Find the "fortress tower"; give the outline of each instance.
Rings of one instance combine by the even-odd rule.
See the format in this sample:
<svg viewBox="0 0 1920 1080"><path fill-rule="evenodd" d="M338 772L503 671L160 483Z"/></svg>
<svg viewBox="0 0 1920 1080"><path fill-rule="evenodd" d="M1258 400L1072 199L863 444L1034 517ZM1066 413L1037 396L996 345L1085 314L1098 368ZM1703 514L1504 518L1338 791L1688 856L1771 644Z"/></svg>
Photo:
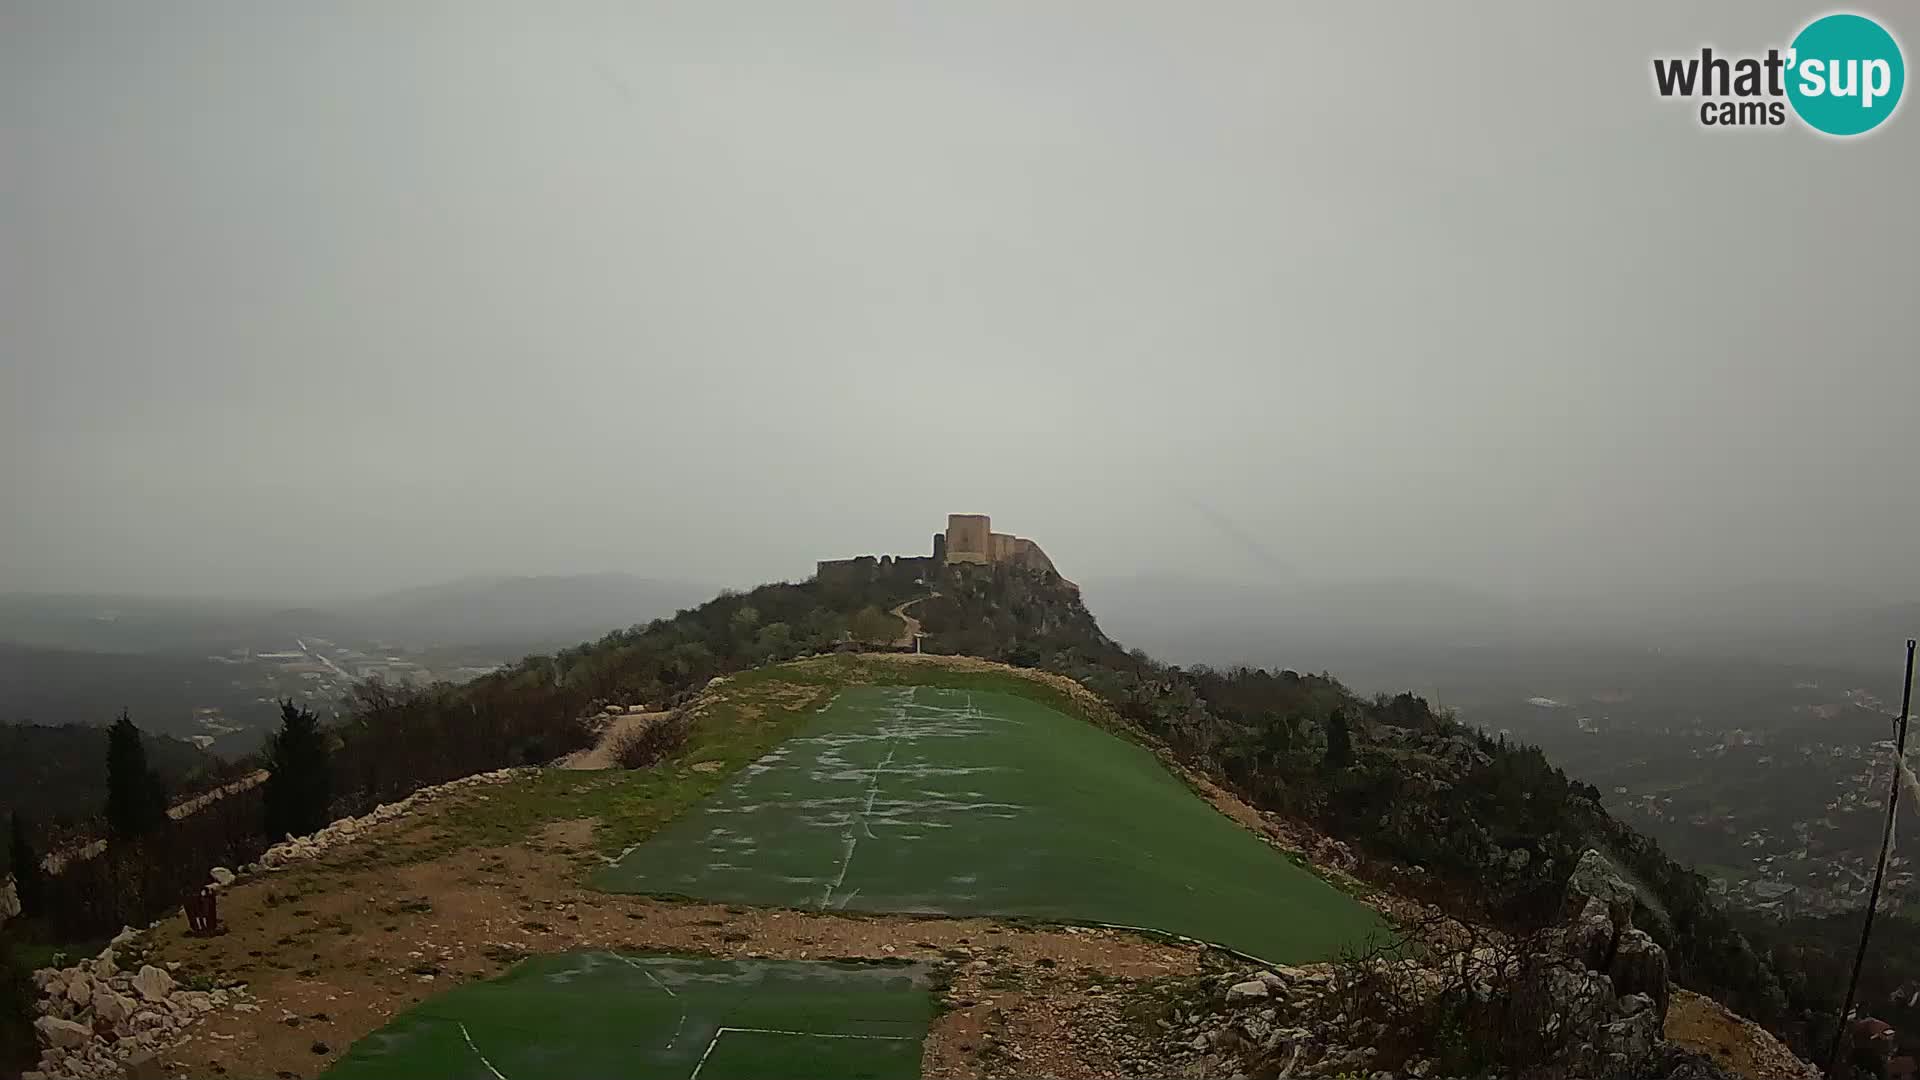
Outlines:
<svg viewBox="0 0 1920 1080"><path fill-rule="evenodd" d="M994 561L994 547L989 516L976 514L949 514L945 541L945 561L950 564L986 564Z"/></svg>
<svg viewBox="0 0 1920 1080"><path fill-rule="evenodd" d="M946 564L970 564L985 565L1007 563L1056 574L1057 570L1039 545L1031 540L1011 534L992 532L989 515L969 514L950 514L943 547L936 535L935 550L937 554L943 551Z"/></svg>

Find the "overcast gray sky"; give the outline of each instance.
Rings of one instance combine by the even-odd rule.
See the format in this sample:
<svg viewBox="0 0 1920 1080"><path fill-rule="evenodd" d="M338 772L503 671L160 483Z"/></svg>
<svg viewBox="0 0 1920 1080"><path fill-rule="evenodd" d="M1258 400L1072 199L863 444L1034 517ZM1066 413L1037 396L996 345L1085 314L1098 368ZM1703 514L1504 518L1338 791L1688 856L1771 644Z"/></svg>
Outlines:
<svg viewBox="0 0 1920 1080"><path fill-rule="evenodd" d="M998 528L1039 539L1072 578L1177 572L1219 577L1422 578L1504 589L1767 582L1918 585L1920 118L1913 103L1867 139L1826 141L1802 129L1714 132L1652 90L1651 57L1783 45L1821 4L785 3L0 3L0 587L315 597L483 574L603 570L735 585L805 575L819 556L922 549L948 511L990 512ZM1864 6L1904 39L1911 65L1920 25L1911 7Z"/></svg>

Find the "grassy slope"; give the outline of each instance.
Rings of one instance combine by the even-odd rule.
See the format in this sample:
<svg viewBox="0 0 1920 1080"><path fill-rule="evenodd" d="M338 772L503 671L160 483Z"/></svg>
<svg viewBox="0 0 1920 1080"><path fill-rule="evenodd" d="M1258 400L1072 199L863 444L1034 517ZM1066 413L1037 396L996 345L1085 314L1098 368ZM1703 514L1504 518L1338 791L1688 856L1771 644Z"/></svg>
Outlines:
<svg viewBox="0 0 1920 1080"><path fill-rule="evenodd" d="M693 705L694 725L688 748L679 759L647 770L580 772L550 769L518 782L462 795L449 811L436 816L437 829L411 831L406 839L349 848L343 862L355 868L403 864L469 848L519 843L553 821L596 818L595 843L599 857L580 861L583 876L644 841L730 781L734 774L801 730L841 690L850 686L926 686L1014 695L1152 748L1151 744L1116 719L1090 691L1066 678L967 658L911 658L881 654L815 657L743 672L707 690ZM1344 896L1334 895L1335 906L1309 905L1318 915L1345 925L1345 915L1365 910ZM1247 857L1286 859L1242 834ZM1248 909L1248 918L1286 919L1284 912Z"/></svg>
<svg viewBox="0 0 1920 1080"><path fill-rule="evenodd" d="M449 816L450 830L433 847L407 851L407 857L428 857L442 850L516 842L547 821L591 817L600 819L595 841L605 855L615 855L648 837L686 809L724 785L732 775L798 731L838 690L851 685L921 685L1014 694L1101 726L1115 726L1090 694L1065 680L978 662L909 661L878 654L813 658L746 671L707 691L694 705L694 727L686 753L676 762L637 772L574 772L546 769L533 779L491 791L485 809Z"/></svg>
<svg viewBox="0 0 1920 1080"><path fill-rule="evenodd" d="M1323 960L1385 929L1373 912L1278 854L1194 795L1142 748L1024 697L980 690L913 687L910 704L888 688L847 689L763 770L757 769L676 821L618 865L594 874L594 883L609 889L779 907L1000 916L1146 927L1211 941L1284 963Z"/></svg>

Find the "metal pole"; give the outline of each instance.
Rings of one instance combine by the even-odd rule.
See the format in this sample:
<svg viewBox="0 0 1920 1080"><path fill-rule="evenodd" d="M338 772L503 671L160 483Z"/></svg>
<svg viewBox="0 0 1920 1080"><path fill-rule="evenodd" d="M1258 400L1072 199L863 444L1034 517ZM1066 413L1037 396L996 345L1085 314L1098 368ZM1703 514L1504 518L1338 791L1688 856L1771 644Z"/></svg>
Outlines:
<svg viewBox="0 0 1920 1080"><path fill-rule="evenodd" d="M1829 1055L1829 1076L1837 1073L1840 1053L1868 945L1877 903L1892 840L1897 802L1901 784L1900 769L1903 763L1911 699L1916 641L1910 638L1906 643L1906 655L1904 685L1896 738L1896 752L1883 841L1870 891L1862 932Z"/></svg>

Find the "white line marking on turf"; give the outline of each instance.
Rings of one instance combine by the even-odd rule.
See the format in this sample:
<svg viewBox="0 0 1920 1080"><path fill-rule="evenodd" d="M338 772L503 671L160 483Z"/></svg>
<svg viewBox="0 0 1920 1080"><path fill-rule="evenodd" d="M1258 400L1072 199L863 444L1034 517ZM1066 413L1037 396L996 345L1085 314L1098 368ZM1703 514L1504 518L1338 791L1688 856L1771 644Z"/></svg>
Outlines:
<svg viewBox="0 0 1920 1080"><path fill-rule="evenodd" d="M616 958L642 972L655 985L662 990L671 998L677 999L677 995L673 990L660 980L645 966L619 953L612 953ZM686 1011L682 1007L674 1033L665 1049L671 1049L675 1045L684 1027L687 1017Z"/></svg>
<svg viewBox="0 0 1920 1080"><path fill-rule="evenodd" d="M867 838L874 838L868 823L876 796L880 774L893 759L896 752L895 748L890 748L887 755L874 770L869 791L859 820L863 831Z"/></svg>
<svg viewBox="0 0 1920 1080"><path fill-rule="evenodd" d="M844 838L844 848L839 873L833 881L829 882L818 905L820 910L825 910L831 902L833 893L844 881L854 848L857 846L857 837L849 835Z"/></svg>
<svg viewBox="0 0 1920 1080"><path fill-rule="evenodd" d="M647 967L632 959L622 954L612 953L617 959L642 972L647 978L671 997L677 997L673 990L659 980Z"/></svg>
<svg viewBox="0 0 1920 1080"><path fill-rule="evenodd" d="M456 1023L466 1043L480 1061L497 1080L508 1080L505 1076L480 1052L472 1039L464 1023Z"/></svg>
<svg viewBox="0 0 1920 1080"><path fill-rule="evenodd" d="M723 1035L729 1032L744 1033L756 1033L815 1038L879 1040L884 1041L911 1041L911 1036L855 1034L841 1033L822 1033L772 1029L740 1027L720 1027L716 1031L688 1080L696 1080L710 1055Z"/></svg>
<svg viewBox="0 0 1920 1080"><path fill-rule="evenodd" d="M886 757L879 762L870 773L870 784L864 806L857 818L848 821L844 835L845 843L840 867L837 876L827 887L818 905L819 910L826 910L832 900L834 891L843 884L859 839L854 830L856 823L868 837L874 836L866 823L876 797L881 774L894 757L898 747L890 747Z"/></svg>
<svg viewBox="0 0 1920 1080"><path fill-rule="evenodd" d="M617 865L623 861L635 850L641 845L638 842L627 847L620 852L618 856L612 857L601 856L604 863L609 866Z"/></svg>

